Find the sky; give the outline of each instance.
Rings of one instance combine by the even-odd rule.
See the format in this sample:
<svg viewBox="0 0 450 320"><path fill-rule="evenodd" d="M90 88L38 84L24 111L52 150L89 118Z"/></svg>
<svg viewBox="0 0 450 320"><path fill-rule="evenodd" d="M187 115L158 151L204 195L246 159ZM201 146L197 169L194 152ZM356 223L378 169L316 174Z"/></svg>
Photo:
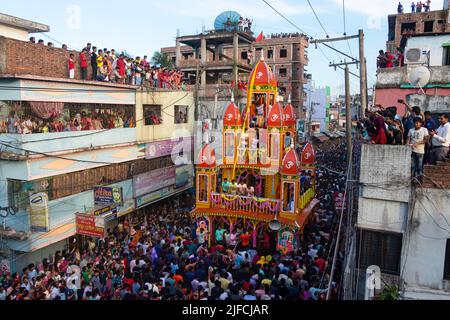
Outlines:
<svg viewBox="0 0 450 320"><path fill-rule="evenodd" d="M126 51L131 54L150 57L162 47L174 46L177 33L184 35L200 33L203 27L207 30L213 29L214 20L221 12L230 10L239 12L242 17L254 19L254 30L258 35L261 31L265 34L284 32L298 32L296 28L280 16L261 0L168 0L164 1L148 0L121 1L113 0L81 0L77 1L57 0L41 0L37 1L21 0L8 1L0 0L0 12L50 25L50 32L45 34L37 34L36 38L54 42L58 47L63 43L68 44L70 48L80 50L88 42L99 47ZM375 84L376 58L379 49L384 49L388 34L387 15L397 13L397 0L309 0L324 27L325 32L313 14L307 0L266 0L302 30L317 39L325 38L327 33L330 37L342 36L344 32L343 1L345 5L346 35L358 34L358 29L363 29L365 34L365 45L368 73L369 88ZM345 58L322 45L324 54L312 44L308 50L310 63L306 70L312 75L316 86L331 86L332 96L344 94L344 72L329 67L330 61L339 62ZM335 48L355 56L358 54L358 39L334 43ZM359 80L351 75L351 89L353 93L359 92ZM443 6L443 0L432 0L432 10L440 10ZM406 12L410 12L410 1L402 1ZM355 66L351 66L351 71L359 73Z"/></svg>

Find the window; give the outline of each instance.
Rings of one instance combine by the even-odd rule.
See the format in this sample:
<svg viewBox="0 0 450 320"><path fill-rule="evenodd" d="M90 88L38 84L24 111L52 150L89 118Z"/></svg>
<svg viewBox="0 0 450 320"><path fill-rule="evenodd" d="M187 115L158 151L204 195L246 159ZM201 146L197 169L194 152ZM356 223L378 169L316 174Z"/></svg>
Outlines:
<svg viewBox="0 0 450 320"><path fill-rule="evenodd" d="M295 213L295 184L292 182L283 182L283 211L291 213Z"/></svg>
<svg viewBox="0 0 450 320"><path fill-rule="evenodd" d="M178 124L183 124L188 123L188 106L184 106L176 105L175 108L175 123Z"/></svg>
<svg viewBox="0 0 450 320"><path fill-rule="evenodd" d="M143 111L145 123L145 126L162 124L161 109L162 105L144 105L143 107Z"/></svg>
<svg viewBox="0 0 450 320"><path fill-rule="evenodd" d="M450 46L445 46L443 50L444 50L443 57L443 65L450 65Z"/></svg>
<svg viewBox="0 0 450 320"><path fill-rule="evenodd" d="M241 59L243 60L247 60L248 58L248 52L246 51L242 51L241 54Z"/></svg>
<svg viewBox="0 0 450 320"><path fill-rule="evenodd" d="M287 58L287 49L280 49L280 58Z"/></svg>
<svg viewBox="0 0 450 320"><path fill-rule="evenodd" d="M364 230L360 229L357 233L357 252L358 254L357 261L360 261L359 268L364 269L372 265L375 265L380 267L381 272L390 274L399 275L400 273L400 263L402 244L402 234L398 233L378 232L379 231Z"/></svg>
<svg viewBox="0 0 450 320"><path fill-rule="evenodd" d="M416 28L416 23L414 22L412 23L402 23L401 26L401 34L415 34Z"/></svg>
<svg viewBox="0 0 450 320"><path fill-rule="evenodd" d="M198 201L201 202L208 202L208 176L206 175L199 175L198 178L198 184L197 193Z"/></svg>
<svg viewBox="0 0 450 320"><path fill-rule="evenodd" d="M268 51L268 59L272 59L273 57L273 51L274 50L270 49Z"/></svg>
<svg viewBox="0 0 450 320"><path fill-rule="evenodd" d="M433 32L434 21L432 20L430 21L425 21L424 24L424 32Z"/></svg>
<svg viewBox="0 0 450 320"><path fill-rule="evenodd" d="M449 280L450 280L450 239L447 239L446 244L445 262L444 265L444 276L443 274L444 279Z"/></svg>
<svg viewBox="0 0 450 320"><path fill-rule="evenodd" d="M279 76L282 77L286 77L287 75L287 69L285 68L280 68L279 71Z"/></svg>

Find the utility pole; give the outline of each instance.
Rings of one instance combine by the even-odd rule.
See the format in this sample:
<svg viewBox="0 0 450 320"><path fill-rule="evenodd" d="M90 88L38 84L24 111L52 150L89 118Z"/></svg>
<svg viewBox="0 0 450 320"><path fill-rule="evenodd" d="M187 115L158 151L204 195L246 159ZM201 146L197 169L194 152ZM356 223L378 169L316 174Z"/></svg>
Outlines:
<svg viewBox="0 0 450 320"><path fill-rule="evenodd" d="M364 39L364 33L362 29L360 29L359 32L359 50L360 72L360 93L361 101L360 116L361 120L364 116L365 111L368 106L368 98L367 94L368 90L367 79L367 69L365 56Z"/></svg>
<svg viewBox="0 0 450 320"><path fill-rule="evenodd" d="M350 105L351 103L350 86L349 69L347 64L345 67L345 84L346 106L346 125L347 147L347 162L350 163L352 155L352 126L351 109Z"/></svg>

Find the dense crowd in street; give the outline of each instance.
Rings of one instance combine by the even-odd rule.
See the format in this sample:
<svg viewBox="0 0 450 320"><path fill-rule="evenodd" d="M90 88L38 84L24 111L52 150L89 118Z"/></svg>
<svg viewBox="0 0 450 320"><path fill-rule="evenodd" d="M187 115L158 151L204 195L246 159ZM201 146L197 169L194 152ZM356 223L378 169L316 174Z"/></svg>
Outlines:
<svg viewBox="0 0 450 320"><path fill-rule="evenodd" d="M75 244L73 248L57 252L49 258L29 265L20 272L0 276L0 300L322 300L326 297L331 260L330 245L335 234L338 220L333 207L332 192L343 188L346 178L326 170L324 166L336 171L345 171L345 143L341 138L318 145L318 156L321 167L317 171L317 197L320 201L320 207L311 218L301 237L299 246L295 251L287 255L264 248L257 250L250 247L248 231L238 228L234 234L218 231L223 236L217 242L210 247L203 231L197 231L189 214L194 201L189 193L154 205L142 215L125 220L112 230L108 230L108 237L99 240L89 239L85 248ZM336 300L339 290L338 281L342 271L343 255L339 255L335 276L331 289L331 298Z"/></svg>

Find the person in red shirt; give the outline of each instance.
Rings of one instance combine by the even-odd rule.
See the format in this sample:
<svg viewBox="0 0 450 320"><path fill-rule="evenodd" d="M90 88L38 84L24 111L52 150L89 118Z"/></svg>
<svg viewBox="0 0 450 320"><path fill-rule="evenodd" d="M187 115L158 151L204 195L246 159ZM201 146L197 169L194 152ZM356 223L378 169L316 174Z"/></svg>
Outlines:
<svg viewBox="0 0 450 320"><path fill-rule="evenodd" d="M117 62L117 65L119 74L122 78L120 79L120 83L123 84L125 84L126 71L126 67L124 59L124 55L122 54L121 54Z"/></svg>
<svg viewBox="0 0 450 320"><path fill-rule="evenodd" d="M74 58L74 54L70 54L70 57L68 63L69 73L69 77L70 79L74 79L75 75L75 67Z"/></svg>
<svg viewBox="0 0 450 320"><path fill-rule="evenodd" d="M245 233L243 233L240 237L241 241L241 245L244 249L248 247L250 243L250 236L247 230Z"/></svg>
<svg viewBox="0 0 450 320"><path fill-rule="evenodd" d="M394 66L395 57L394 56L390 51L386 51L386 68L393 68Z"/></svg>
<svg viewBox="0 0 450 320"><path fill-rule="evenodd" d="M80 62L81 74L81 78L82 80L86 80L87 78L87 70L88 66L86 52L87 54L87 50L85 47L80 54Z"/></svg>
<svg viewBox="0 0 450 320"><path fill-rule="evenodd" d="M315 261L315 266L319 268L320 272L324 272L322 271L324 270L326 265L326 262L322 257L318 257Z"/></svg>

